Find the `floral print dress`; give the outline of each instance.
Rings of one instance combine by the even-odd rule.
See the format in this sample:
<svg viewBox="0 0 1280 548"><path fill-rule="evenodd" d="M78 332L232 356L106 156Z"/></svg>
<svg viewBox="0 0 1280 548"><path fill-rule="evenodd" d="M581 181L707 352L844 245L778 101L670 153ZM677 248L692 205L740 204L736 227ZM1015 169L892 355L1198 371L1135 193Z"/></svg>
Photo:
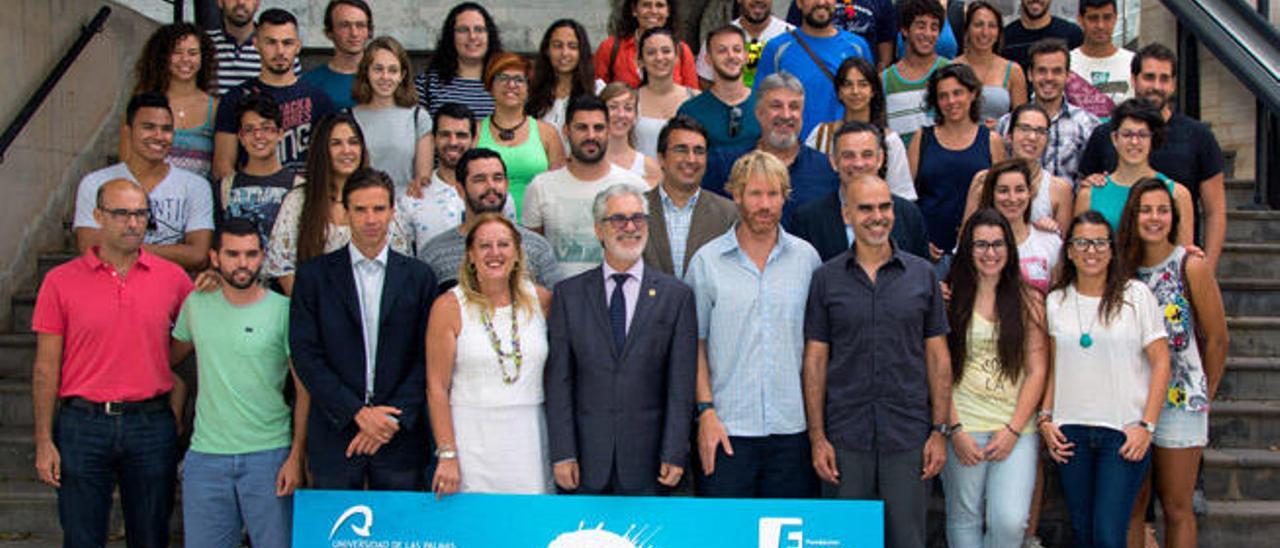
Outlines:
<svg viewBox="0 0 1280 548"><path fill-rule="evenodd" d="M1180 408L1190 412L1206 412L1209 408L1207 382L1196 341L1193 310L1186 297L1187 293L1183 267L1187 253L1184 247L1176 247L1170 255L1156 266L1139 268L1137 275L1154 293L1161 308L1170 346L1171 376L1164 407Z"/></svg>

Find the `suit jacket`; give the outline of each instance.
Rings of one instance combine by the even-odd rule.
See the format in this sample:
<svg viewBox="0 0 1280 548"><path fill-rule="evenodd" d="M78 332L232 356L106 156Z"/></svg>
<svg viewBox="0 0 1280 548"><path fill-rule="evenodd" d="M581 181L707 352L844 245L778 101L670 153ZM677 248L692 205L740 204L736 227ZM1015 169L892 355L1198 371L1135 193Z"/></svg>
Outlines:
<svg viewBox="0 0 1280 548"><path fill-rule="evenodd" d="M696 373L697 327L694 296L690 287L646 264L636 305L623 351L616 352L612 339L601 266L557 283L548 323L549 353L544 372L545 404L551 463L574 459L579 462L581 488L592 490L604 489L616 462L619 486L632 491L655 485L661 462L687 467Z"/></svg>
<svg viewBox="0 0 1280 548"><path fill-rule="evenodd" d="M850 248L841 209L840 198L837 191L797 208L789 223L788 231L812 244L824 262ZM914 203L893 194L894 225L891 230L890 237L898 248L922 258L929 259L927 234L922 213Z"/></svg>
<svg viewBox="0 0 1280 548"><path fill-rule="evenodd" d="M308 427L308 455L312 468L318 472L340 470L346 465L345 449L359 429L353 417L365 406L365 353L361 313L349 249L345 247L301 264L297 271L290 310L290 347L295 370L312 396ZM370 406L388 405L401 409L399 433L373 456L395 466L421 467L426 464L425 333L429 311L436 294L437 282L428 265L389 250L381 301L374 387Z"/></svg>
<svg viewBox="0 0 1280 548"><path fill-rule="evenodd" d="M737 208L733 202L719 195L709 191L704 191L699 194L697 202L694 207L683 259L682 272L687 269L688 263L696 251L708 242L727 231L737 219ZM659 191L656 187L645 193L650 214L650 224L649 237L643 255L646 268L653 267L669 275L675 273L664 210Z"/></svg>

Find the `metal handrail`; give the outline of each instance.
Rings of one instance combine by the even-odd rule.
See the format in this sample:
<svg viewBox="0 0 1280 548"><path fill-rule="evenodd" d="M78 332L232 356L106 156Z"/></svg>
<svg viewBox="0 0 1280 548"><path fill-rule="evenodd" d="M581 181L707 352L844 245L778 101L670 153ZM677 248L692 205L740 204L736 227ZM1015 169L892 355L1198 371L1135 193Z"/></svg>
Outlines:
<svg viewBox="0 0 1280 548"><path fill-rule="evenodd" d="M81 34L25 104L0 137L0 163L2 163L8 148L22 131L56 85L77 59L94 35L101 31L111 11L110 6L102 6L91 21L81 29Z"/></svg>

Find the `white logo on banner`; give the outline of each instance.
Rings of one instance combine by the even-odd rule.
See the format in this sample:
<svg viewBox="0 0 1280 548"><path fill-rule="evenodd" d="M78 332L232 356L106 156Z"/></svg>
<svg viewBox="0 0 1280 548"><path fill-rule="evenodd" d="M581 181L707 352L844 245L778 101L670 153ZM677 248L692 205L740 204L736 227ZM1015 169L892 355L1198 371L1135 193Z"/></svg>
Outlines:
<svg viewBox="0 0 1280 548"><path fill-rule="evenodd" d="M373 511L369 506L363 505L357 505L349 508L343 512L335 522L328 537L332 539L342 524L349 518L358 514L363 517L363 524L358 526L354 523L351 524L351 529L356 535L366 538L370 536L373 523Z"/></svg>
<svg viewBox="0 0 1280 548"><path fill-rule="evenodd" d="M586 528L585 523L580 522L577 530L560 534L548 544L548 548L648 548L653 545L648 543L657 535L661 528L650 529L648 525L638 528L633 523L624 534L619 534L606 530L603 522L597 524L595 528Z"/></svg>
<svg viewBox="0 0 1280 548"><path fill-rule="evenodd" d="M803 546L803 532L801 528L803 522L801 518L787 518L765 517L759 519L758 532L759 548L795 548Z"/></svg>

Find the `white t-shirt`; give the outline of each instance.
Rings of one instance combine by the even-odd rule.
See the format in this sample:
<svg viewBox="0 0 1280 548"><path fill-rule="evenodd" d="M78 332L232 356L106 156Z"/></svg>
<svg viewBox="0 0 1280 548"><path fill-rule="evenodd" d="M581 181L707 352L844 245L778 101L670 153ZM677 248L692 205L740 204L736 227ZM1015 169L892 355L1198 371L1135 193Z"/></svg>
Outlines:
<svg viewBox="0 0 1280 548"><path fill-rule="evenodd" d="M595 234L592 207L596 194L617 183L630 184L642 193L648 191L648 186L643 179L625 169L611 164L609 174L596 181L582 181L573 176L566 167L536 175L526 188L523 207L523 224L533 230L542 229L544 235L551 245L565 277L573 276L599 265L603 259L603 249Z"/></svg>
<svg viewBox="0 0 1280 548"><path fill-rule="evenodd" d="M1130 81L1131 65L1134 53L1120 47L1111 57L1097 58L1084 55L1080 48L1070 51L1070 63L1071 71L1090 83L1099 91L1110 97L1116 105L1134 96Z"/></svg>
<svg viewBox="0 0 1280 548"><path fill-rule="evenodd" d="M1122 431L1125 425L1142 420L1149 388L1151 369L1145 351L1146 345L1167 337L1157 298L1146 285L1136 280L1128 280L1124 292L1124 303L1109 325L1098 320L1099 297L1080 296L1073 286L1049 294L1046 303L1049 334L1055 342L1054 371L1054 422L1060 426L1065 424L1104 427ZM1080 342L1082 333L1088 331L1093 344L1085 349Z"/></svg>
<svg viewBox="0 0 1280 548"><path fill-rule="evenodd" d="M767 42L773 38L791 31L796 27L775 16L770 16L769 23L758 38L760 44L754 54L758 56ZM714 81L715 73L707 54L708 48L707 40L704 40L696 59L695 68L698 77L709 81ZM740 17L731 21L731 25L742 28ZM749 34L747 40L749 46L752 39Z"/></svg>
<svg viewBox="0 0 1280 548"><path fill-rule="evenodd" d="M169 174L149 192L150 206L154 223L145 233L144 244L172 245L182 242L186 233L201 230L213 230L213 206L211 185L207 180L195 174L170 165ZM124 162L87 174L81 181L77 189L74 228L101 228L93 217L93 212L97 205L97 191L103 184L116 179L125 179L138 183Z"/></svg>
<svg viewBox="0 0 1280 548"><path fill-rule="evenodd" d="M1062 243L1061 239L1057 234L1040 230L1032 227L1028 238L1018 246L1018 253L1023 280L1030 284L1043 293L1047 292L1051 282L1053 272L1057 264Z"/></svg>

